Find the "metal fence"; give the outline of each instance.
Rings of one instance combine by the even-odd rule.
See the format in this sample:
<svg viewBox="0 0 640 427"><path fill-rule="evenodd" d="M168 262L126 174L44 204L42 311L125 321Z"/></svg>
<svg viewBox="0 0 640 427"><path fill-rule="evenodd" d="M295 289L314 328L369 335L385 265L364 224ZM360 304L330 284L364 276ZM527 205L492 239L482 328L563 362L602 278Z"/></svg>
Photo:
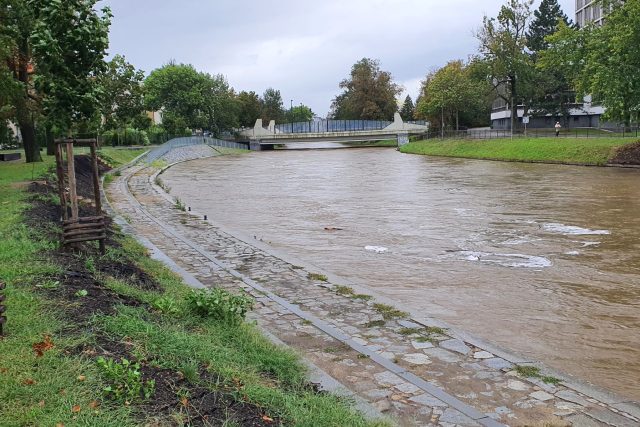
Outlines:
<svg viewBox="0 0 640 427"><path fill-rule="evenodd" d="M418 139L487 139L512 138L541 138L556 137L554 129L530 129L525 132L522 128L516 131L488 129L450 130L443 130L434 129L419 136ZM562 129L557 137L562 138L606 138L610 137L621 138L636 138L640 137L640 128L626 129L621 129L574 128L576 129Z"/></svg>
<svg viewBox="0 0 640 427"><path fill-rule="evenodd" d="M334 132L363 131L376 130L382 130L394 122L388 121L362 120L333 120L332 119L313 121L278 124L275 127L277 133L311 133ZM425 125L426 121L413 121L406 123Z"/></svg>
<svg viewBox="0 0 640 427"><path fill-rule="evenodd" d="M239 143L231 141L221 140L213 138L200 136L191 136L189 137L185 137L175 138L150 151L145 158L146 163L151 163L160 158L172 150L181 147L201 145L207 145L213 147L220 147L236 149L248 149L248 145L245 143Z"/></svg>

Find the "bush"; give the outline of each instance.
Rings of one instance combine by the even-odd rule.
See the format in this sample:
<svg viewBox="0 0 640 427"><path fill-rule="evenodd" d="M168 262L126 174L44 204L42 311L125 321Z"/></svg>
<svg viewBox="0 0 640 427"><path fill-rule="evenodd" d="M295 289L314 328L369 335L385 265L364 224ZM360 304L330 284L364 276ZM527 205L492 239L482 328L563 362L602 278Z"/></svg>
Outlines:
<svg viewBox="0 0 640 427"><path fill-rule="evenodd" d="M160 126L155 125L150 127L147 131L148 136L150 144L157 145L162 144L168 141L168 136L165 130Z"/></svg>
<svg viewBox="0 0 640 427"><path fill-rule="evenodd" d="M100 356L97 360L97 364L102 373L111 384L103 389L105 396L119 402L129 404L137 400L148 400L153 394L155 390L155 380L143 381L139 363L133 363L123 357L120 363L113 359L106 359Z"/></svg>
<svg viewBox="0 0 640 427"><path fill-rule="evenodd" d="M191 309L198 314L205 317L210 317L230 323L237 323L241 321L245 318L247 311L253 307L253 299L245 295L236 295L220 288L194 291L189 295L187 301Z"/></svg>
<svg viewBox="0 0 640 427"><path fill-rule="evenodd" d="M145 131L132 128L113 130L104 132L101 136L103 145L114 146L148 145L150 143L148 135Z"/></svg>

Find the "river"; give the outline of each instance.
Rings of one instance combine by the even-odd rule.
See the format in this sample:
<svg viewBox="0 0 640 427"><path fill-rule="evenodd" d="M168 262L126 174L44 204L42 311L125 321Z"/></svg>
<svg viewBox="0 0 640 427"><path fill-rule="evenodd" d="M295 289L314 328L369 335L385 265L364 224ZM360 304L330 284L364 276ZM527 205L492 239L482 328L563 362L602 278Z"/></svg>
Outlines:
<svg viewBox="0 0 640 427"><path fill-rule="evenodd" d="M640 401L640 179L639 170L498 162L405 155L387 147L330 150L276 151L198 160L173 166L162 176L173 194L230 229L257 236L273 246L397 301L397 306L438 319L585 380Z"/></svg>

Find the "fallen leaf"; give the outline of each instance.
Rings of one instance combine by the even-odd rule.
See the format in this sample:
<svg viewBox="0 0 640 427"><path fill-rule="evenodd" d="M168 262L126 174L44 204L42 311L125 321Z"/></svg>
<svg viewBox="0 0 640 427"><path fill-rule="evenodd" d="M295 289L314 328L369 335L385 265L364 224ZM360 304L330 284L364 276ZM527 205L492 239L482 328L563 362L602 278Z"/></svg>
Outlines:
<svg viewBox="0 0 640 427"><path fill-rule="evenodd" d="M93 409L94 409L100 406L100 403L98 401L94 400L95 401L90 402L89 407Z"/></svg>
<svg viewBox="0 0 640 427"><path fill-rule="evenodd" d="M274 421L273 419L266 415L263 415L262 418L263 421L270 423Z"/></svg>
<svg viewBox="0 0 640 427"><path fill-rule="evenodd" d="M49 335L45 335L44 340L41 342L32 344L33 349L36 353L37 357L42 357L46 351L50 350L50 349L54 348L54 345Z"/></svg>
<svg viewBox="0 0 640 427"><path fill-rule="evenodd" d="M8 372L8 368L0 368L0 373L2 373L3 374Z"/></svg>
<svg viewBox="0 0 640 427"><path fill-rule="evenodd" d="M23 380L22 384L25 385L32 385L36 383L36 381L30 378L26 378L28 379Z"/></svg>
<svg viewBox="0 0 640 427"><path fill-rule="evenodd" d="M62 396L66 395L66 389L60 389L59 391L59 395L64 395Z"/></svg>
<svg viewBox="0 0 640 427"><path fill-rule="evenodd" d="M188 399L186 397L182 397L180 400L181 404L185 407L189 406L188 405Z"/></svg>
<svg viewBox="0 0 640 427"><path fill-rule="evenodd" d="M39 403L39 407L43 408L45 405L45 401L43 400L42 399Z"/></svg>
<svg viewBox="0 0 640 427"><path fill-rule="evenodd" d="M57 422L56 427L64 427L66 426L62 423L58 423Z"/></svg>
<svg viewBox="0 0 640 427"><path fill-rule="evenodd" d="M87 376L81 375L77 377L77 380L82 382L83 381L87 380L86 379L86 377Z"/></svg>
<svg viewBox="0 0 640 427"><path fill-rule="evenodd" d="M79 405L74 405L72 408L72 412L75 413L77 413L81 411L81 406Z"/></svg>

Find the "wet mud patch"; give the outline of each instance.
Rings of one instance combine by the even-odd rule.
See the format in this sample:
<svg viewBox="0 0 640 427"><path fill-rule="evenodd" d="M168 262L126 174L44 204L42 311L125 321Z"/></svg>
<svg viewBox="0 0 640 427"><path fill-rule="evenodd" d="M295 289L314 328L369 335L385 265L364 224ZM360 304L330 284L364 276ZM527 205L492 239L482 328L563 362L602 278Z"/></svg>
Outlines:
<svg viewBox="0 0 640 427"><path fill-rule="evenodd" d="M144 366L142 370L144 377L155 380L156 387L153 400L144 403L141 408L147 413L169 416L173 414L179 414L180 424L194 426L217 426L229 423L248 427L277 426L283 425L279 419L268 416L257 406L233 399L228 393L212 390L201 385L195 385L186 380L182 374L170 370ZM205 372L201 372L199 382L204 382L208 380L210 375Z"/></svg>
<svg viewBox="0 0 640 427"><path fill-rule="evenodd" d="M147 273L135 264L127 263L120 261L110 261L102 259L99 259L97 263L97 268L100 272L126 282L141 289L151 291L161 291L162 289L160 285Z"/></svg>
<svg viewBox="0 0 640 427"><path fill-rule="evenodd" d="M610 160L609 163L613 164L628 165L640 165L640 141L634 143L626 145L617 149L614 155Z"/></svg>

